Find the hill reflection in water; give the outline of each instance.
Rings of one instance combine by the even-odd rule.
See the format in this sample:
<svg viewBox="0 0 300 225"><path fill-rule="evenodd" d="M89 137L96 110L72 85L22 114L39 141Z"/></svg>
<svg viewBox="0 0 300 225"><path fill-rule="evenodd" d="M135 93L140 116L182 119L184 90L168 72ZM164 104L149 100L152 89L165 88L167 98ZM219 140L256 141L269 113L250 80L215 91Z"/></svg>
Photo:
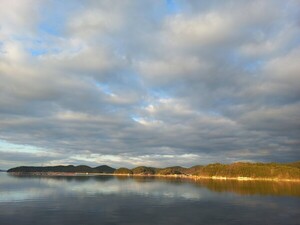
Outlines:
<svg viewBox="0 0 300 225"><path fill-rule="evenodd" d="M263 225L267 224L278 225L295 225L300 221L299 206L300 187L298 183L291 183L235 181L202 180L197 182L187 179L178 179L149 177L85 176L62 176L58 177L40 176L9 176L3 173L0 177L0 224L8 225L13 224L31 225L36 224L50 225L57 224L69 225L78 224L92 225L101 224L132 224L145 225L158 224L162 225L201 224L227 224L237 225L244 224Z"/></svg>
<svg viewBox="0 0 300 225"><path fill-rule="evenodd" d="M60 181L66 182L70 182L83 183L88 181L99 182L103 183L108 182L107 186L112 185L113 187L117 179L118 182L124 182L123 188L127 188L126 184L132 183L133 181L142 185L150 182L157 181L164 183L169 183L176 186L183 185L188 183L200 188L204 188L214 192L225 193L234 193L240 195L259 195L282 196L289 196L300 197L300 182L286 182L264 181L248 181L226 180L221 180L205 179L194 181L194 180L175 178L171 178L139 176L134 177L120 176L62 176L17 176L11 175L15 177L22 179L32 179L34 178L43 181L51 182L52 179L55 184L55 180ZM135 187L131 187L133 192Z"/></svg>
<svg viewBox="0 0 300 225"><path fill-rule="evenodd" d="M216 192L231 192L236 193L242 195L264 195L285 196L296 196L300 197L300 183L290 182L283 182L261 181L247 181L225 180L201 180L196 182L197 185L208 188L210 190Z"/></svg>

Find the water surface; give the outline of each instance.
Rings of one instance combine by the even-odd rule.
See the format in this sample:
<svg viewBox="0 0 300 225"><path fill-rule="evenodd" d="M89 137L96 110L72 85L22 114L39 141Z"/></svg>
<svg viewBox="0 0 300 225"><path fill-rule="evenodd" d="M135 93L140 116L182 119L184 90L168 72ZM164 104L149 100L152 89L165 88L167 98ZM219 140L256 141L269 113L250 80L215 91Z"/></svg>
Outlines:
<svg viewBox="0 0 300 225"><path fill-rule="evenodd" d="M193 182L188 180L168 179L118 177L108 176L82 177L24 177L10 176L5 173L0 173L0 224L7 225L13 224L18 225L53 224L57 225L82 224L160 224L164 225L191 224L258 224L286 224L300 224L300 184L294 183L289 183L241 181L221 181L203 180L199 182Z"/></svg>

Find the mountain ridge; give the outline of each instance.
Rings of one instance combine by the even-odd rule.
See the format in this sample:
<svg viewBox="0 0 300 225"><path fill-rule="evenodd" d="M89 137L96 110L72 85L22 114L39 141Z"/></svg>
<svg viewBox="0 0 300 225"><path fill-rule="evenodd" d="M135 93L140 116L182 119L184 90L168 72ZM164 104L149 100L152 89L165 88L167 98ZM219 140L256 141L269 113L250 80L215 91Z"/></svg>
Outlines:
<svg viewBox="0 0 300 225"><path fill-rule="evenodd" d="M7 171L9 173L17 173L21 174L40 173L83 173L90 174L96 173L120 175L129 175L152 176L167 176L171 175L182 176L209 177L216 178L239 178L262 179L287 179L300 180L300 166L299 168L300 161L289 163L261 163L239 162L228 164L215 163L206 165L198 165L187 168L185 167L177 166L162 168L149 167L145 166L140 166L130 169L123 167L116 169L106 165L97 166L93 168L85 165L73 166L74 165L62 166L63 165L56 166L36 167L24 166L12 168Z"/></svg>

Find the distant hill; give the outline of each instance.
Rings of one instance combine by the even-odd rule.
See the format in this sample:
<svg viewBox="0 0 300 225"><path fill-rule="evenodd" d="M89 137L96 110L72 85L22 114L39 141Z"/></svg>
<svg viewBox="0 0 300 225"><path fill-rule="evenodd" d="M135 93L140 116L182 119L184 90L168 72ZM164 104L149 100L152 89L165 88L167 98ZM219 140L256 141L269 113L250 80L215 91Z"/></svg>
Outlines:
<svg viewBox="0 0 300 225"><path fill-rule="evenodd" d="M117 169L107 166L108 165L103 165L101 166L95 167L94 169L98 171L100 171L104 173L115 173L113 172Z"/></svg>
<svg viewBox="0 0 300 225"><path fill-rule="evenodd" d="M300 161L298 161L297 162L287 163L283 165L299 168L300 170Z"/></svg>
<svg viewBox="0 0 300 225"><path fill-rule="evenodd" d="M132 169L124 168L117 169L114 174L122 174L145 175L184 175L188 176L209 177L222 177L231 178L244 177L257 179L261 178L276 179L296 179L300 180L300 162L286 163L254 163L240 162L229 164L222 164L218 163L210 164L205 166L199 165L188 168L177 166L162 168L157 168L141 166Z"/></svg>
<svg viewBox="0 0 300 225"><path fill-rule="evenodd" d="M130 175L133 174L132 170L131 170L127 168L118 168L120 169L116 169L114 172L114 174L126 174Z"/></svg>
<svg viewBox="0 0 300 225"><path fill-rule="evenodd" d="M0 170L0 172L6 172L6 170Z"/></svg>
<svg viewBox="0 0 300 225"><path fill-rule="evenodd" d="M23 166L10 169L6 172L13 173L42 173L46 172L75 173L97 173L116 174L139 175L149 175L153 176L157 175L161 176L176 175L188 176L205 177L217 177L236 178L240 177L258 179L287 179L300 180L300 161L296 162L290 163L256 163L240 162L229 164L214 163L205 166L199 165L188 168L177 166L163 168L159 168L140 166L132 169L124 168L115 169L106 165L99 166L93 168L85 165L75 166L72 165L66 166L38 167Z"/></svg>
<svg viewBox="0 0 300 225"><path fill-rule="evenodd" d="M156 168L141 166L138 167L134 168L133 167L132 172L133 174L144 175L152 175L156 173Z"/></svg>
<svg viewBox="0 0 300 225"><path fill-rule="evenodd" d="M228 165L219 163L211 164L195 169L192 173L192 175L213 177L211 176L226 177L238 177L261 178L268 178L291 179L300 179L300 168L293 165L276 163L254 163L237 162L237 163L228 164Z"/></svg>
<svg viewBox="0 0 300 225"><path fill-rule="evenodd" d="M178 174L176 175L181 174L186 174L187 168L182 167L178 166L172 166L174 167L169 167L157 170L156 174L163 175L173 175Z"/></svg>
<svg viewBox="0 0 300 225"><path fill-rule="evenodd" d="M25 173L44 172L55 172L74 173L112 173L116 170L115 169L106 165L99 166L94 168L84 165L75 166L71 165L67 165L69 166L54 166L40 167L24 166L12 168L7 171L7 172L12 173Z"/></svg>

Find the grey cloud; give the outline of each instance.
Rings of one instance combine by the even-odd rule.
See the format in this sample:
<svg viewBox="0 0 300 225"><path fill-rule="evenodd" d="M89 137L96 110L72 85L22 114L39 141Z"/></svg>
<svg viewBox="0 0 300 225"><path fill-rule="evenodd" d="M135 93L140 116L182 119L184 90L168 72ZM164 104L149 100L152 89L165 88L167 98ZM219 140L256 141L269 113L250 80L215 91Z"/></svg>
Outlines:
<svg viewBox="0 0 300 225"><path fill-rule="evenodd" d="M299 36L300 28L297 21L296 2L268 1L226 1L174 1L178 6L178 12L170 12L163 1L103 1L74 2L75 8L68 12L60 25L63 30L57 34L41 32L38 24L45 19L40 11L52 5L40 3L34 13L26 6L21 4L18 9L23 16L21 21L15 12L15 5L8 5L7 12L1 15L2 25L0 31L1 50L0 57L0 138L11 143L40 147L45 151L58 156L42 159L21 153L16 154L10 148L0 164L36 163L40 160L46 163L84 163L88 164L107 163L126 166L155 163L159 166L175 164L190 165L217 161L230 162L240 160L273 161L289 161L299 158L299 85ZM36 55L29 48L42 48L43 53ZM28 14L34 14L34 21ZM16 34L25 38L15 38ZM9 30L7 24L13 24ZM46 15L51 18L51 12ZM66 8L72 7L67 3Z"/></svg>

